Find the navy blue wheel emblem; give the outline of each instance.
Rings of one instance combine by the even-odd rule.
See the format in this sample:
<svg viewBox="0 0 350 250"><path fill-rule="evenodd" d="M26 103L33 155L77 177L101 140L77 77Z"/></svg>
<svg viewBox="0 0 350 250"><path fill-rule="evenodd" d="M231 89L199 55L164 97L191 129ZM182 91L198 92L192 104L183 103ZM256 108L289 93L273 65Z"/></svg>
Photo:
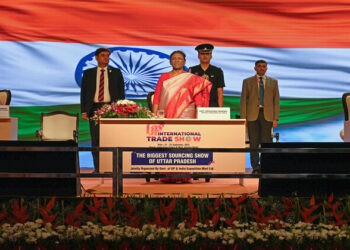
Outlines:
<svg viewBox="0 0 350 250"><path fill-rule="evenodd" d="M122 71L125 83L125 90L126 98L146 97L148 93L155 90L155 86L161 74L167 72L171 71L172 68L169 62L170 56L164 53L153 50L139 48L125 47L112 47L114 48L109 48L111 52L109 66L116 67ZM95 52L92 52L81 59L78 64L75 73L75 79L79 87L81 87L81 83L83 71L89 68L96 67Z"/></svg>

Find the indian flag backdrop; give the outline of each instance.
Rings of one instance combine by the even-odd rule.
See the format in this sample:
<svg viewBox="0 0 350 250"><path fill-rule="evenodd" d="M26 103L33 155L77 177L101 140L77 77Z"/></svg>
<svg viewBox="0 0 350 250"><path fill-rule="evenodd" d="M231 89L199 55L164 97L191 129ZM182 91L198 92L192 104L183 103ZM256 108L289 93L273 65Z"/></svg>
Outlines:
<svg viewBox="0 0 350 250"><path fill-rule="evenodd" d="M212 43L215 47L213 54L212 64L221 67L224 71L226 86L224 90L225 106L231 107L232 118L239 113L239 98L243 79L254 74L254 62L259 59L265 59L268 63L268 75L278 79L281 97L281 113L280 124L309 123L327 117L331 118L343 113L341 97L344 92L349 92L350 68L350 2L346 0L268 0L215 1L207 0L196 1L174 0L125 1L107 0L96 1L42 0L1 0L0 6L0 89L12 90L11 116L19 118L19 139L32 139L36 130L40 127L40 113L61 110L76 113L80 112L80 87L83 70L95 66L94 51L101 46L108 47L112 51L110 65L121 69L125 78L127 98L134 99L144 104L147 93L154 90L157 80L161 73L170 71L169 54L175 50L183 50L187 55L186 67L198 64L197 54L193 47L201 43ZM80 141L89 140L88 122L80 120Z"/></svg>

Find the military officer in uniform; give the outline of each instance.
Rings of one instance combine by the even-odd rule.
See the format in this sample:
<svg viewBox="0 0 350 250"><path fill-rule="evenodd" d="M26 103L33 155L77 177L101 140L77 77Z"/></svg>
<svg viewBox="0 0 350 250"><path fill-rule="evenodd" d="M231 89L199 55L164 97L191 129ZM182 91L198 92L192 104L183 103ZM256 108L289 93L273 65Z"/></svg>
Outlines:
<svg viewBox="0 0 350 250"><path fill-rule="evenodd" d="M189 72L195 74L204 78L213 83L212 88L210 94L210 100L209 107L223 107L223 88L225 87L224 78L223 72L221 68L214 66L209 63L212 58L212 52L215 47L211 44L200 44L194 49L198 51L198 57L200 61L200 64L189 68Z"/></svg>
<svg viewBox="0 0 350 250"><path fill-rule="evenodd" d="M209 63L212 58L212 52L215 47L211 44L199 44L195 49L198 53L198 57L200 61L200 64L189 68L189 72L195 74L204 78L208 80L212 83L212 87L210 95L209 107L223 107L223 88L225 87L224 78L223 72L221 68L214 66ZM211 180L208 176L205 179L207 183ZM199 178L194 178L195 181Z"/></svg>

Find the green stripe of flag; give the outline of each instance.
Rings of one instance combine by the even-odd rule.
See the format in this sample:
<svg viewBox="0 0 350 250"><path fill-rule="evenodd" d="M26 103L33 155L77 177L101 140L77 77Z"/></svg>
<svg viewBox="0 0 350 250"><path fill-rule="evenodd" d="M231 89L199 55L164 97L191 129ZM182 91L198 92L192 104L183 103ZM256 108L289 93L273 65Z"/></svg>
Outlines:
<svg viewBox="0 0 350 250"><path fill-rule="evenodd" d="M281 105L280 117L279 124L287 124L320 119L329 117L343 113L342 103L340 98L332 99L283 99L280 101ZM40 122L41 112L46 113L60 110L72 113L80 113L80 104L74 104L73 105L45 106L10 107L11 117L16 117L19 119L18 136L19 140L35 140L35 131L40 129ZM235 118L239 113L239 97L226 97L224 99L224 106L231 108L231 118ZM89 127L89 123L80 117L79 124L79 141L85 141L90 140ZM133 100L144 106L147 106L147 100Z"/></svg>

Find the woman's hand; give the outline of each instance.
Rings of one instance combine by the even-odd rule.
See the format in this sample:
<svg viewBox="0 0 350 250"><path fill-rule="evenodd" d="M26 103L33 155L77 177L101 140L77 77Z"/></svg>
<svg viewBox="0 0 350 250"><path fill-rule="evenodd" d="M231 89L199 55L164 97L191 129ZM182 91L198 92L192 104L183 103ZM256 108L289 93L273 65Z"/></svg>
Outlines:
<svg viewBox="0 0 350 250"><path fill-rule="evenodd" d="M152 109L153 114L156 115L157 115L157 113L159 106L158 104L153 104Z"/></svg>

